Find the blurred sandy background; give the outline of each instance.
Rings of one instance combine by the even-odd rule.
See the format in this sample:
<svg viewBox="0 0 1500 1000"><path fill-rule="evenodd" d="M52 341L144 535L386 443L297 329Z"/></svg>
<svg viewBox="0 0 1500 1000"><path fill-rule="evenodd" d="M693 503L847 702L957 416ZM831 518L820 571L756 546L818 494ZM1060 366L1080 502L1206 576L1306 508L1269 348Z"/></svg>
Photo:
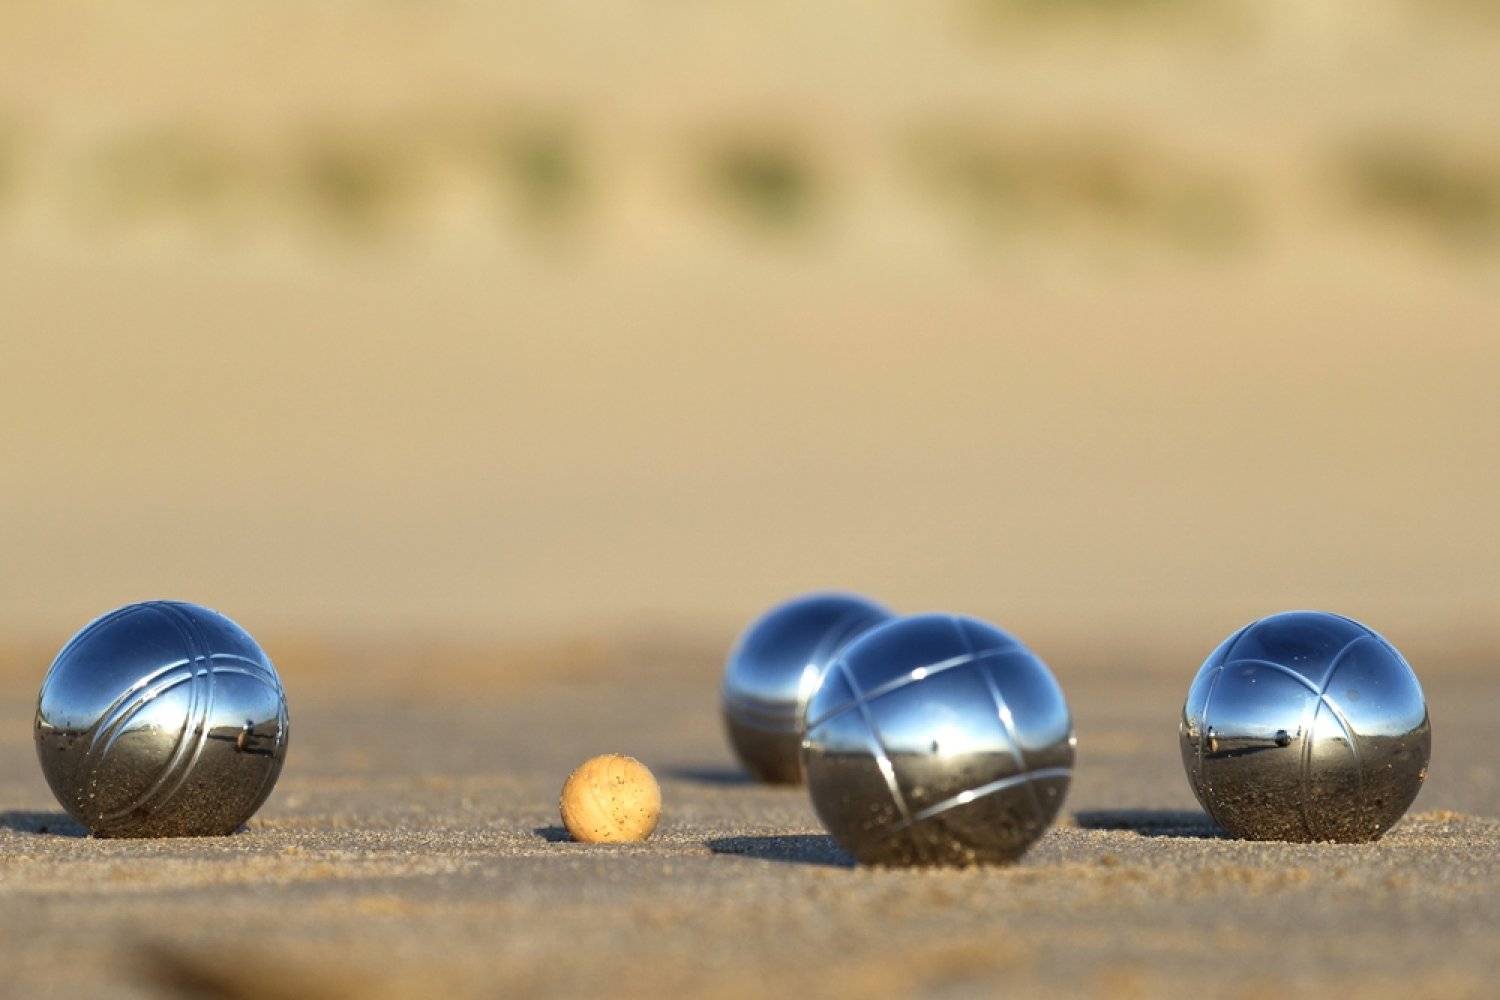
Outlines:
<svg viewBox="0 0 1500 1000"><path fill-rule="evenodd" d="M670 629L728 635L773 601L814 586L858 588L906 610L940 608L986 615L1024 635L1208 650L1227 632L1263 612L1310 605L1361 617L1399 643L1494 649L1500 596L1500 138L1500 6L1491 0L1054 0L506 4L388 3L6 4L0 8L0 634L9 648L53 648L95 614L134 599L175 596L223 609L261 636L432 636L479 644Z"/></svg>

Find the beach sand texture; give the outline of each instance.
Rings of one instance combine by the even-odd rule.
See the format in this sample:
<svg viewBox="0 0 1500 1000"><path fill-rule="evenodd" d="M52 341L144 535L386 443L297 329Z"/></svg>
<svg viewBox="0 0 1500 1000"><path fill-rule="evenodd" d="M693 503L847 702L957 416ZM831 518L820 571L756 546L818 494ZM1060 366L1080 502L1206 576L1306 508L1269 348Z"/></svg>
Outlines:
<svg viewBox="0 0 1500 1000"><path fill-rule="evenodd" d="M1363 845L1248 843L1221 838L1193 800L1178 758L1175 714L1195 665L1132 661L1096 651L1051 657L1077 715L1079 768L1060 823L1015 866L962 870L881 870L856 867L821 830L803 789L748 784L730 756L717 719L718 635L614 651L594 676L554 677L517 659L512 681L501 687L444 657L371 670L359 656L322 677L284 668L293 704L293 746L277 792L244 831L228 838L95 842L55 808L31 756L28 703L7 697L0 723L0 959L15 995L271 997L466 996L758 996L770 991L812 996L1185 996L1203 992L1243 999L1286 991L1395 996L1490 996L1500 963L1493 946L1500 918L1500 755L1489 733L1490 672L1464 660L1421 663L1436 726L1431 776L1409 815L1378 843ZM591 846L568 841L557 814L557 790L580 758L620 750L647 762L662 783L663 821L648 842Z"/></svg>
<svg viewBox="0 0 1500 1000"><path fill-rule="evenodd" d="M808 995L1490 995L1496 978L1500 757L1489 716L1500 678L1500 132L1500 15L1493 0L963 0L806 4L230 4L4 4L0 30L0 994L237 997ZM735 633L774 601L825 586L855 589L905 612L940 609L983 616L1022 636L1056 671L1079 721L1079 770L1061 823L1015 868L885 873L852 867L820 830L804 793L741 782L718 728L716 683ZM203 841L93 842L59 815L32 757L31 712L45 666L70 634L110 607L148 598L188 599L229 613L267 646L291 693L293 746L279 789L241 835ZM1215 837L1180 774L1175 719L1196 666L1224 636L1257 616L1302 606L1358 617L1408 654L1434 710L1432 777L1407 818L1374 846L1250 844ZM611 751L639 757L662 782L662 825L647 843L606 848L559 841L557 791L578 761Z"/></svg>

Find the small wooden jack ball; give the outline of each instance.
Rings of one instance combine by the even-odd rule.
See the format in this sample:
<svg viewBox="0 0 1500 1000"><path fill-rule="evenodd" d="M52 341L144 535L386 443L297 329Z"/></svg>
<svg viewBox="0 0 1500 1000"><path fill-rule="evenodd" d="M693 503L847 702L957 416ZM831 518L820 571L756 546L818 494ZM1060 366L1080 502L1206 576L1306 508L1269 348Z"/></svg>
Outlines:
<svg viewBox="0 0 1500 1000"><path fill-rule="evenodd" d="M610 843L641 841L649 837L658 825L661 809L660 787L649 769L634 758L617 753L592 757L571 773L561 792L560 803L561 818L570 835L579 842Z"/></svg>

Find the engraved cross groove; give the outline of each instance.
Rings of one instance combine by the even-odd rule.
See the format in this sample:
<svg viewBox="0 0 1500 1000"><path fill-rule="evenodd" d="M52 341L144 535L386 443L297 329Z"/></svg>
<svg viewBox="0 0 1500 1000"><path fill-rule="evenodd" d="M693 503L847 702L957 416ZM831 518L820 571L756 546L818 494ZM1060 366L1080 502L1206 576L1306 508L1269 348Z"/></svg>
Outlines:
<svg viewBox="0 0 1500 1000"><path fill-rule="evenodd" d="M1321 679L1316 683L1299 672L1279 662L1257 658L1244 658L1226 661L1220 668L1221 672L1240 665L1260 667L1288 677L1313 695L1314 699L1305 720L1300 775L1302 792L1300 806L1303 821L1309 835L1316 837L1318 833L1310 811L1311 799L1313 730L1320 710L1326 708L1340 729L1353 759L1358 801L1364 803L1364 779L1359 747L1352 727L1343 711L1328 695L1328 691L1350 651L1363 642L1374 641L1371 635L1362 635L1348 641L1332 658Z"/></svg>
<svg viewBox="0 0 1500 1000"><path fill-rule="evenodd" d="M907 832L920 823L988 796L1022 785L1027 787L1038 823L1044 812L1035 782L1071 777L1070 768L1052 768L1029 770L1018 740L1013 720L993 675L984 662L1009 656L1030 657L1029 651L1019 645L977 650L958 618L952 618L952 625L967 652L935 663L914 668L867 691L862 689L842 656L830 668L837 670L851 693L852 699L835 706L807 725L808 731L845 711L857 710L865 722L875 749L876 761L900 818L877 835L875 843L885 842ZM888 749L870 707L870 701L929 679L936 674L969 665L978 670L992 701L995 715L1005 732L1008 750L1015 762L1017 773L960 793L920 810L914 810L901 791ZM925 853L918 840L913 845L915 850Z"/></svg>

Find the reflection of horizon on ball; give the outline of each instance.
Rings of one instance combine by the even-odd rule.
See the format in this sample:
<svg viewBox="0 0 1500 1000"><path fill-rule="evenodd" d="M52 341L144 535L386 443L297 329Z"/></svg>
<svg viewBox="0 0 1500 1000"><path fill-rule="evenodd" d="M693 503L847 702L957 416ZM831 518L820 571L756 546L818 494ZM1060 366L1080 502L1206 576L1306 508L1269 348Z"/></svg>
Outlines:
<svg viewBox="0 0 1500 1000"><path fill-rule="evenodd" d="M1063 693L1043 662L1010 634L970 617L930 614L892 620L862 635L839 652L807 704L803 754L808 786L817 814L840 845L862 863L896 865L963 865L1014 861L1044 833L1060 809L1070 783L1075 751L1071 717Z"/></svg>
<svg viewBox="0 0 1500 1000"><path fill-rule="evenodd" d="M1414 672L1393 646L1368 627L1340 615L1300 610L1269 616L1237 630L1207 658L1190 687L1180 723L1180 749L1190 785L1206 812L1232 836L1255 840L1363 842L1378 839L1407 811L1425 779L1431 744L1430 722L1423 693Z"/></svg>
<svg viewBox="0 0 1500 1000"><path fill-rule="evenodd" d="M806 701L826 665L842 647L867 630L893 617L891 611L862 597L846 593L826 592L802 595L775 606L750 625L739 638L727 661L721 691L722 716L727 736L739 761L756 780L768 783L796 784L802 780L800 749L802 712Z"/></svg>
<svg viewBox="0 0 1500 1000"><path fill-rule="evenodd" d="M206 608L182 602L156 601L124 606L88 624L66 644L49 669L39 695L34 734L41 770L59 803L97 837L201 836L230 834L252 816L273 789L285 756L289 726L284 692L274 666L250 636L230 619Z"/></svg>

